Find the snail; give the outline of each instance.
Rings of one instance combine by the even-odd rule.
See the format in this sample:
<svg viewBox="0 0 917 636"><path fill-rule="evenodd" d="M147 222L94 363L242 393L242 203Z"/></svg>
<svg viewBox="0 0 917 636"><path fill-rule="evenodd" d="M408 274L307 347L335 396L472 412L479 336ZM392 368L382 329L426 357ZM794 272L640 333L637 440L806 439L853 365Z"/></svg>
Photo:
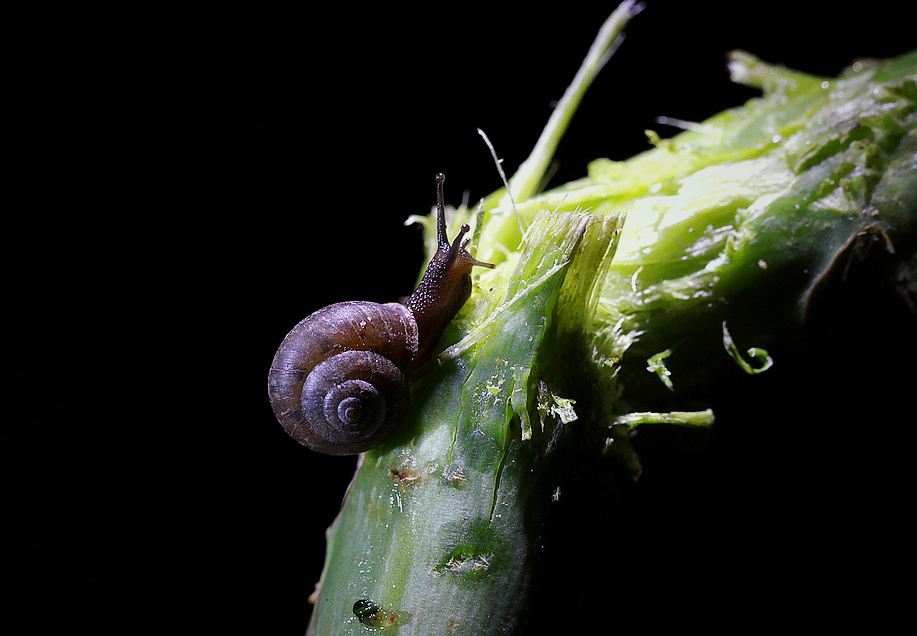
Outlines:
<svg viewBox="0 0 917 636"><path fill-rule="evenodd" d="M417 288L403 304L355 301L336 303L318 310L298 323L284 339L271 364L268 386L272 410L285 430L299 442L318 452L337 455L356 454L374 448L386 440L404 419L409 403L409 384L418 368L432 357L443 331L470 295L472 266L494 267L473 258L466 249L469 239L462 240L470 227L465 223L451 244L446 234L443 194L444 174L437 174L437 249Z"/></svg>

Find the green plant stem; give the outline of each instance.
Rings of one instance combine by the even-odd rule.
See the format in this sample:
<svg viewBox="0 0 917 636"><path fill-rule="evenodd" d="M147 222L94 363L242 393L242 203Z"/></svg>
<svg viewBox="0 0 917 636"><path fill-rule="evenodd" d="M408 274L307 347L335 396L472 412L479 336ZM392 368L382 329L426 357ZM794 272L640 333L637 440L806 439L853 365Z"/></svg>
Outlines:
<svg viewBox="0 0 917 636"><path fill-rule="evenodd" d="M489 634L518 633L526 609L534 548L556 485L554 470L579 452L606 453L638 476L641 464L628 443L633 426L649 424L711 425L713 413L628 408L665 382L681 398L693 377L708 380L729 373L761 372L771 360L759 345L783 337L817 312L820 296L877 251L896 256L895 282L903 298L917 300L913 273L917 238L917 53L857 68L830 80L768 65L745 53L732 56L733 77L762 87L766 94L740 108L727 110L666 141L654 135L656 147L625 162L596 160L585 178L535 196L534 192L567 121L635 5L630 3L613 14L528 161L510 181L524 236L502 191L485 198L481 214L459 209L451 223L476 222L480 259L499 262L495 269L477 273L473 294L443 339L444 350L413 391L409 420L386 444L363 455L342 509L328 533L328 550L309 634ZM754 367L741 358L730 334L753 347ZM433 246L432 221L421 218Z"/></svg>

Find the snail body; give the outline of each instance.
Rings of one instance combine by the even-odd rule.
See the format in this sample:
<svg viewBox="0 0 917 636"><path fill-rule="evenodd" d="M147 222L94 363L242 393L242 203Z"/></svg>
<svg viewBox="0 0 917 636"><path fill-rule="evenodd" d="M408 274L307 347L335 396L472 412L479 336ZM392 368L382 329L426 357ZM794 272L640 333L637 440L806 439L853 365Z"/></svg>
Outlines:
<svg viewBox="0 0 917 636"><path fill-rule="evenodd" d="M470 295L472 266L494 267L476 260L465 250L468 240L461 241L470 228L465 224L451 244L446 236L442 188L444 178L441 173L437 178L437 230L438 248L417 288L404 304L355 301L336 303L319 310L304 319L285 337L272 362L269 377L269 396L274 414L287 432L299 442L319 452L330 454L356 454L378 446L394 432L405 417L410 399L409 385L415 370L432 357L443 331Z"/></svg>

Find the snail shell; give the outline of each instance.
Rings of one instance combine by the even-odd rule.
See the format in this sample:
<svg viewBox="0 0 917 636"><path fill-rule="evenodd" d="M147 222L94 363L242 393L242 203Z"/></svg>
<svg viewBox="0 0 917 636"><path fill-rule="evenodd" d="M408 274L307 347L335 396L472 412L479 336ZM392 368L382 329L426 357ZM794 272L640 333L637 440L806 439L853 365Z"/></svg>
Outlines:
<svg viewBox="0 0 917 636"><path fill-rule="evenodd" d="M437 232L438 248L417 288L404 305L396 303L383 304L355 301L334 304L319 310L301 321L285 338L274 358L269 374L269 395L274 413L287 432L301 443L317 451L329 454L354 454L366 451L382 443L404 419L409 403L409 385L414 369L430 359L445 328L468 298L471 291L470 273L473 266L494 267L474 259L465 249L468 241L462 238L470 229L465 224L451 244L446 237L442 185L444 178L441 173L437 178Z"/></svg>
<svg viewBox="0 0 917 636"><path fill-rule="evenodd" d="M274 413L287 432L301 443L320 452L331 454L354 454L373 448L389 436L404 417L409 401L408 375L412 369L418 346L417 324L408 308L397 303L381 304L369 302L351 301L334 304L319 310L301 321L286 337L274 358L269 376L269 390Z"/></svg>

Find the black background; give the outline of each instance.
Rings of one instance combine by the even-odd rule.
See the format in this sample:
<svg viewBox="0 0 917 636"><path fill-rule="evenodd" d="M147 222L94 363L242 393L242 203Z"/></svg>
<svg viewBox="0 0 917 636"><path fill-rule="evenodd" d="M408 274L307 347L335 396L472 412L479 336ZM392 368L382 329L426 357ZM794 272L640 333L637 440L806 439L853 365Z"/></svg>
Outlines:
<svg viewBox="0 0 917 636"><path fill-rule="evenodd" d="M3 238L6 328L2 409L3 525L13 533L3 552L3 595L23 633L303 633L311 608L304 602L321 570L324 530L335 515L356 460L319 456L292 442L274 421L265 394L266 369L281 338L301 317L331 302L353 299L388 301L411 291L422 256L418 232L401 221L433 205L435 172L445 172L447 201L475 200L501 186L477 127L486 130L510 174L526 156L613 4L517 3L386 6L169 8L141 3L103 13L30 17L21 23L25 42L11 60L12 191ZM598 475L574 478L561 528L546 538L543 557L553 589L541 590L532 633L596 625L630 633L692 627L755 633L789 626L880 625L900 614L911 561L910 435L896 412L914 378L895 333L914 336L910 320L891 302L889 312L854 316L812 346L810 362L722 385L708 395L721 423L710 436L643 435L644 477L623 496L601 493ZM659 115L697 121L756 95L729 82L723 56L735 47L812 74L835 75L857 57L890 57L913 49L916 41L899 3L770 2L750 8L727 2L651 2L628 31L627 40L593 85L559 148L555 185L583 175L589 159L623 159L648 147L644 133Z"/></svg>

